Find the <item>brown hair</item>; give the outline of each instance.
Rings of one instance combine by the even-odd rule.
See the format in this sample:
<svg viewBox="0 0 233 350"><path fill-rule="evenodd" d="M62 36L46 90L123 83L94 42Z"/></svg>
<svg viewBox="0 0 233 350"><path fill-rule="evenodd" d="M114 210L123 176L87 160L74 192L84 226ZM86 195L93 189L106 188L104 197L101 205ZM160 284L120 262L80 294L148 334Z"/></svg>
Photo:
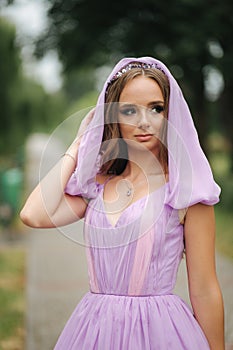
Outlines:
<svg viewBox="0 0 233 350"><path fill-rule="evenodd" d="M103 142L101 149L102 157L102 165L100 169L100 173L105 174L118 174L122 173L126 166L128 157L127 146L124 140L122 139L118 123L116 122L117 108L121 93L128 82L137 77L142 75L156 81L160 87L164 100L164 104L165 118L168 119L169 87L169 83L168 79L163 72L158 69L152 68L148 68L144 69L140 68L133 68L118 78L109 85L106 91L105 104L105 123L102 142ZM166 175L168 172L168 154L166 144L167 127L166 127L167 123L164 123L161 138L159 154L159 160ZM111 143L106 141L111 140Z"/></svg>

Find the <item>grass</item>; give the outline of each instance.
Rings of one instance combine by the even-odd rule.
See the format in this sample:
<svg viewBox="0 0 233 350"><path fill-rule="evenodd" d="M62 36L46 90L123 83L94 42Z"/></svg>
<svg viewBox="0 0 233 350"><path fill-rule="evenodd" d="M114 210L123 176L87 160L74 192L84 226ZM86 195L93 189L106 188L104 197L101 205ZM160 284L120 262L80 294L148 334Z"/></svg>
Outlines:
<svg viewBox="0 0 233 350"><path fill-rule="evenodd" d="M216 241L217 249L225 255L233 259L233 217L232 213L233 209L233 176L230 168L231 160L231 154L229 150L229 145L227 145L227 141L219 134L213 134L211 139L212 147L213 151L209 154L209 158L215 178L217 182L220 186L222 190L221 195L221 202L215 206L216 220Z"/></svg>
<svg viewBox="0 0 233 350"><path fill-rule="evenodd" d="M5 247L0 249L0 350L19 350L24 349L25 335L24 319L25 313L25 251L18 248Z"/></svg>
<svg viewBox="0 0 233 350"><path fill-rule="evenodd" d="M233 218L232 213L229 212L224 210L217 206L216 206L215 210L216 216L216 241L217 249L224 254L233 259Z"/></svg>

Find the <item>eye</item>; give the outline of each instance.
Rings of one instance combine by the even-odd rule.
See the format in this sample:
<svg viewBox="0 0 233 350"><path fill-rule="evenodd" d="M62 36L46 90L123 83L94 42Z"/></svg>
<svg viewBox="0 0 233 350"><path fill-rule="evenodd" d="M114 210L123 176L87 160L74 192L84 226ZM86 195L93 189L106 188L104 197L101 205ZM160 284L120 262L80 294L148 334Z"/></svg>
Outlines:
<svg viewBox="0 0 233 350"><path fill-rule="evenodd" d="M137 112L136 108L132 106L129 106L125 107L121 107L120 109L120 113L125 116L131 116L136 114Z"/></svg>
<svg viewBox="0 0 233 350"><path fill-rule="evenodd" d="M159 114L163 112L164 112L164 106L160 105L154 105L153 107L152 105L151 111L152 113Z"/></svg>

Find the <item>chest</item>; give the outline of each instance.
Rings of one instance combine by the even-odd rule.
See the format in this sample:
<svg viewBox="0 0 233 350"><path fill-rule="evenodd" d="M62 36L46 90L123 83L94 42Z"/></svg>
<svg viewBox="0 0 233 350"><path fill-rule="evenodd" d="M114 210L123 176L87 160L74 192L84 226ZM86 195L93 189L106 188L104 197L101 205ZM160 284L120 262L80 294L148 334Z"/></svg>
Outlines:
<svg viewBox="0 0 233 350"><path fill-rule="evenodd" d="M125 213L129 214L132 209L138 217L138 211L142 211L142 207L148 206L149 202L153 201L153 207L155 208L157 203L163 204L165 197L166 186L163 184L146 181L140 181L135 184L131 182L127 179L121 179L116 182L112 182L102 187L100 195L102 203L103 210L106 217L113 227L115 227L119 220ZM147 217L149 214L149 210L147 209Z"/></svg>

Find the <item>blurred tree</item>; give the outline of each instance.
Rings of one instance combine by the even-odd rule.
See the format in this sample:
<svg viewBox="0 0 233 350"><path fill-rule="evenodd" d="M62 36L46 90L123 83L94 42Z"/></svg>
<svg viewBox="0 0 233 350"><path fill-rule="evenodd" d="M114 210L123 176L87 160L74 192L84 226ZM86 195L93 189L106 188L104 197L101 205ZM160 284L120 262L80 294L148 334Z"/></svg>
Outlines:
<svg viewBox="0 0 233 350"><path fill-rule="evenodd" d="M0 45L0 74L1 78L0 91L0 103L1 107L0 116L1 121L0 138L0 147L1 153L4 147L6 150L11 146L11 142L9 142L9 135L8 130L11 129L11 130L15 129L15 121L13 117L15 105L15 97L17 96L17 92L15 88L18 82L20 75L20 67L21 63L20 61L19 50L15 42L16 38L15 28L5 20L0 17L0 38L1 36Z"/></svg>
<svg viewBox="0 0 233 350"><path fill-rule="evenodd" d="M217 13L218 21L217 25L213 22L212 22L215 29L216 47L217 52L215 52L215 64L219 69L223 75L224 79L225 87L219 101L219 113L220 119L223 119L224 126L224 130L230 142L231 152L231 169L233 174L233 128L232 107L233 85L233 71L232 67L233 59L233 47L232 43L233 27L233 1L226 1L218 4L218 9Z"/></svg>
<svg viewBox="0 0 233 350"><path fill-rule="evenodd" d="M95 67L104 64L114 62L123 56L128 56L152 55L164 61L170 68L182 86L190 102L201 140L204 147L208 130L213 122L209 115L209 102L205 94L205 79L204 68L211 64L218 67L225 79L225 89L221 99L222 106L221 110L230 110L233 79L233 73L230 65L233 60L233 55L231 42L233 18L233 2L229 0L205 0L169 0L165 1L153 0L120 0L116 2L88 0L50 0L51 7L49 11L50 25L47 33L38 41L37 54L41 55L46 50L53 47L57 48L66 70L69 71L75 67L91 65ZM220 116L228 138L232 140L232 131L233 119L228 111ZM217 41L223 50L223 55L213 55L210 49L209 43Z"/></svg>
<svg viewBox="0 0 233 350"><path fill-rule="evenodd" d="M61 92L53 95L46 93L42 87L34 81L24 76L22 70L22 66L20 56L20 49L16 43L16 34L14 26L4 19L0 17L0 73L1 78L0 91L0 106L1 104L0 115L1 124L0 133L0 156L6 157L12 154L16 154L18 150L22 147L26 136L31 132L40 130L47 131L55 127L64 115L64 111L66 107L64 97Z"/></svg>
<svg viewBox="0 0 233 350"><path fill-rule="evenodd" d="M76 101L83 97L83 96L91 91L95 90L95 86L96 80L93 72L93 68L86 67L81 69L78 67L72 69L67 72L64 78L63 90L66 95L67 99L71 102Z"/></svg>

